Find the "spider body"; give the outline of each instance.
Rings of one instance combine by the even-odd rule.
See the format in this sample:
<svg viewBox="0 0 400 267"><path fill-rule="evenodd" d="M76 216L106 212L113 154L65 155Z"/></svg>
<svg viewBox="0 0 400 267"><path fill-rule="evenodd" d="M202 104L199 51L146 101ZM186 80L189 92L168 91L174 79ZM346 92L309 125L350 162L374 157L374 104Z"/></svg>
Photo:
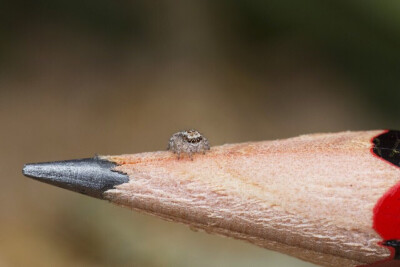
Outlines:
<svg viewBox="0 0 400 267"><path fill-rule="evenodd" d="M167 149L178 155L178 160L182 154L188 154L193 161L193 153L201 153L205 154L206 150L210 150L210 146L208 140L201 133L196 130L191 130L183 131L175 133L170 138Z"/></svg>

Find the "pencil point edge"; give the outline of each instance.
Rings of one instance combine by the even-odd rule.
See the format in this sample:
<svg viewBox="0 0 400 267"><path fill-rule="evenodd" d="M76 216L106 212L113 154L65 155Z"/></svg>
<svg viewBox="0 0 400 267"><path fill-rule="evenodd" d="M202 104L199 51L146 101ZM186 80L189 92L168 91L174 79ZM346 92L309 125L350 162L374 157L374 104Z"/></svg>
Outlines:
<svg viewBox="0 0 400 267"><path fill-rule="evenodd" d="M129 181L129 177L125 174L114 170L117 165L115 163L99 157L95 157L93 158L89 158L60 161L37 163L24 164L22 171L23 175L32 179L66 189L100 199L105 199L103 193L117 185L125 183Z"/></svg>

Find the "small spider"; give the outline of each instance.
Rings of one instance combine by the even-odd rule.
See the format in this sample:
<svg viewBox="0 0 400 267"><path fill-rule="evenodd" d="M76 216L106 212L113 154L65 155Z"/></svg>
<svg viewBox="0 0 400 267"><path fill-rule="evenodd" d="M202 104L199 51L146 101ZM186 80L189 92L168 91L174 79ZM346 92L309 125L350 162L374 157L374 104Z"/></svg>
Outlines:
<svg viewBox="0 0 400 267"><path fill-rule="evenodd" d="M192 154L202 152L204 155L207 150L210 150L210 146L208 140L201 133L197 131L192 129L192 130L183 131L179 132L173 134L170 139L168 145L167 150L171 150L172 152L177 154L179 159L182 153L188 154L191 160L193 160Z"/></svg>

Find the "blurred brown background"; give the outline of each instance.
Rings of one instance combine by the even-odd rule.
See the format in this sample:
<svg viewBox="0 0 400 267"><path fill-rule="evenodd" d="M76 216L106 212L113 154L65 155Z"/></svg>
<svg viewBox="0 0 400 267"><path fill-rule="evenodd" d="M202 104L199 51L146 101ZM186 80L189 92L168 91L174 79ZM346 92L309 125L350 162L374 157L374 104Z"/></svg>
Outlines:
<svg viewBox="0 0 400 267"><path fill-rule="evenodd" d="M31 180L22 176L21 169L24 163L88 157L98 154L121 154L165 149L169 136L179 130L193 127L203 132L214 146L229 143L284 138L306 133L364 129L399 128L400 36L400 1L244 1L131 1L85 0L0 1L0 164L2 189L0 193L0 266L277 266L312 266L307 263L239 241L192 231L185 226L174 224Z"/></svg>

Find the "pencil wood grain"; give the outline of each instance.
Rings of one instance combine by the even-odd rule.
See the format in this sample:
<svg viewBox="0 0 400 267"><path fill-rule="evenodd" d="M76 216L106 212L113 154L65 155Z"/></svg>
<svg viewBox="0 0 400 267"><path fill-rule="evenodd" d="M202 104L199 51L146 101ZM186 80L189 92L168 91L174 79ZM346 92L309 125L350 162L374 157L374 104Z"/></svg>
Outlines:
<svg viewBox="0 0 400 267"><path fill-rule="evenodd" d="M373 208L380 197L400 180L400 169L372 155L370 151L372 146L371 139L383 131L367 131L365 132L344 132L332 134L319 134L305 135L284 140L242 143L214 147L205 155L194 155L193 161L188 158L179 159L170 152L155 152L116 156L105 156L101 158L117 163L115 170L125 173L129 176L129 182L118 185L106 191L103 196L111 202L172 221L184 223L191 227L205 231L248 241L259 246L285 253L307 261L326 266L351 266L371 263L387 258L390 253L388 249L379 245L380 237L372 228Z"/></svg>

